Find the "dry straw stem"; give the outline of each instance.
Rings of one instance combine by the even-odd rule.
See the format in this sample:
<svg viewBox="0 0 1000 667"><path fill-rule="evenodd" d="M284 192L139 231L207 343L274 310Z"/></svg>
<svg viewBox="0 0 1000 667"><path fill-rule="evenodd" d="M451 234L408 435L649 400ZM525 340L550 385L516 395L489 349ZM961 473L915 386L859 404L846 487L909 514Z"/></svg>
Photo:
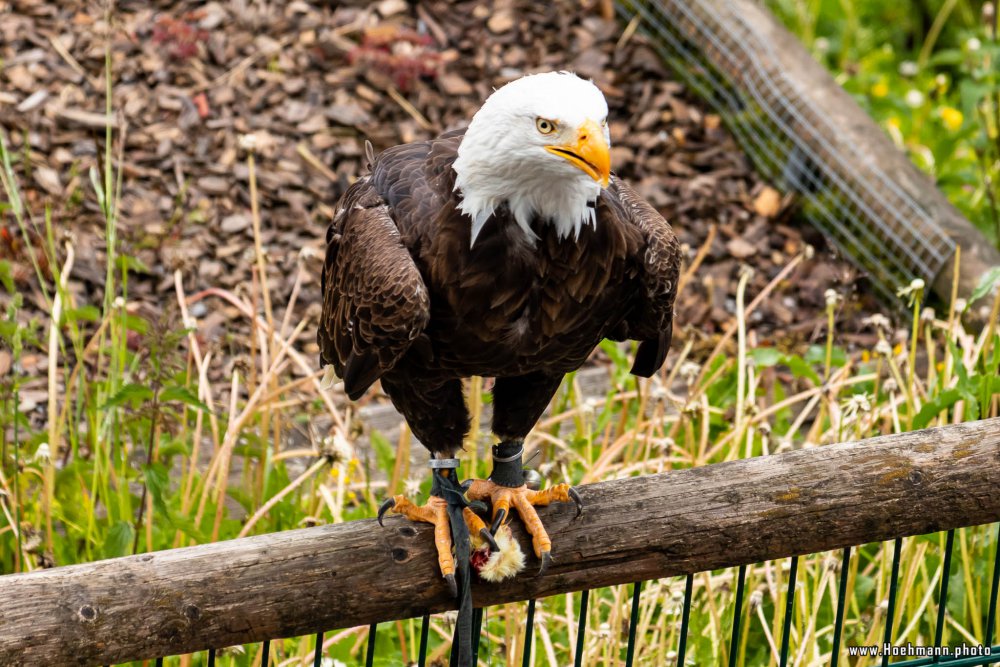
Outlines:
<svg viewBox="0 0 1000 667"><path fill-rule="evenodd" d="M743 317L747 318L770 294L782 281L786 279L805 258L805 253L800 253L787 263L750 303L744 311ZM719 354L725 346L737 332L738 322L733 320L705 360L709 361ZM708 368L707 362L703 367L698 377L693 386L703 386Z"/></svg>
<svg viewBox="0 0 1000 667"><path fill-rule="evenodd" d="M252 529L261 518L265 515L286 496L322 469L328 462L326 458L321 457L316 461L310 467L261 506L247 521L236 537L241 538L249 534Z"/></svg>

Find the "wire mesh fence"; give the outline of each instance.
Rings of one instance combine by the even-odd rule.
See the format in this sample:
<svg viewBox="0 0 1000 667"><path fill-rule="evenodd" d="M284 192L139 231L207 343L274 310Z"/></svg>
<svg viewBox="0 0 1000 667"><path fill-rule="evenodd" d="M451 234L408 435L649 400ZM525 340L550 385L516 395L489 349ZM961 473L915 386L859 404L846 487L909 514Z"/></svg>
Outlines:
<svg viewBox="0 0 1000 667"><path fill-rule="evenodd" d="M888 301L896 299L896 289L919 277L930 284L954 252L955 243L925 209L863 155L864 146L845 146L830 139L839 135L827 115L779 69L770 44L726 4L704 0L627 0L615 4L624 21L637 20L639 31L682 80L720 114L758 170L782 190L800 195L803 216L827 235L868 276L879 293Z"/></svg>
<svg viewBox="0 0 1000 667"><path fill-rule="evenodd" d="M794 651L796 636L793 623L798 597L795 593L802 556L788 558L783 597L773 612L781 617L781 638L771 646L767 660L782 667L793 665L854 665L867 656L869 665L917 667L940 664L959 667L1000 664L1000 646L995 642L1000 574L1000 524L960 530L977 530L992 537L992 558L973 563L976 576L966 580L983 586L987 608L978 610L985 620L981 637L971 639L965 631L951 634L963 641L945 642L950 597L969 593L953 588L957 530L943 532L944 542L935 572L937 580L932 643L915 647L912 642L899 644L901 626L913 622L899 606L901 580L900 569L904 559L903 538L891 540L891 561L887 599L877 607L883 620L880 644L870 647L852 645L845 641L845 612L848 607L852 573L851 562L859 548L843 548L839 557L835 599L831 598L833 626L828 653L818 662ZM612 665L704 665L703 658L694 663L689 652L689 638L703 629L690 626L697 572L683 577L683 598L674 622L679 626L675 645L666 656L644 646L645 638L639 634L641 601L645 582L635 582L626 601L628 615L625 644L612 655L595 656L587 653L587 642L600 631L590 626L592 591L583 590L578 596L572 656L575 667L591 664ZM748 659L743 635L753 614L755 603L747 597L748 564L734 568L729 636L723 643L729 649L720 654L719 664L731 666L759 664ZM520 650L522 667L545 664L546 656L538 652L535 637L537 600L528 600L523 618L524 632ZM496 651L483 651L483 620L486 610L479 608L474 617L474 635L481 638L475 648L475 664L492 664ZM394 664L378 656L376 649L379 627L378 623L368 626L364 655L365 666ZM428 666L430 614L420 618L419 642L414 663L420 667ZM324 655L324 632L316 633L310 663L315 667L336 664ZM247 664L266 666L278 664L272 657L272 641L265 641ZM215 667L218 649L207 650L200 663ZM174 662L159 657L157 667ZM926 613L932 606L924 605L917 612ZM509 652L505 663L511 664ZM293 664L309 664L301 660Z"/></svg>

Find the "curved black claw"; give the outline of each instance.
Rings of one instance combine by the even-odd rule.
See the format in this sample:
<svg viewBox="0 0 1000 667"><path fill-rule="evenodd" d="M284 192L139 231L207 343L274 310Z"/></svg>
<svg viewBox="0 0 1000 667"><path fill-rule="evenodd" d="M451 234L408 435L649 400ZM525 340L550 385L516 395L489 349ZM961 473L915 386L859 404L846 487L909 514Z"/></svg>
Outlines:
<svg viewBox="0 0 1000 667"><path fill-rule="evenodd" d="M485 502L476 500L469 503L468 506L474 512L478 514L487 512L488 508Z"/></svg>
<svg viewBox="0 0 1000 667"><path fill-rule="evenodd" d="M491 552L496 552L500 550L498 545L490 531L484 527L479 532L480 537L490 545Z"/></svg>
<svg viewBox="0 0 1000 667"><path fill-rule="evenodd" d="M577 512L574 518L578 518L582 514L583 508L583 503L581 498L575 488L571 487L568 490L568 494L573 500L576 506Z"/></svg>
<svg viewBox="0 0 1000 667"><path fill-rule="evenodd" d="M380 507L377 516L377 518L379 525L384 527L383 520L383 516L387 511L395 506L395 498L388 498Z"/></svg>
<svg viewBox="0 0 1000 667"><path fill-rule="evenodd" d="M543 576L547 570L552 560L550 552L546 551L541 554L541 565L538 572L538 576Z"/></svg>
<svg viewBox="0 0 1000 667"><path fill-rule="evenodd" d="M448 585L449 591L453 598L458 598L458 591L456 579L454 574L448 574L443 576Z"/></svg>
<svg viewBox="0 0 1000 667"><path fill-rule="evenodd" d="M490 531L491 533L495 534L499 528L503 521L506 515L506 510L501 508L497 512L492 524Z"/></svg>
<svg viewBox="0 0 1000 667"><path fill-rule="evenodd" d="M470 488L474 481L473 479L469 479L464 481L460 484L460 488L462 489L463 493L468 491L469 487Z"/></svg>

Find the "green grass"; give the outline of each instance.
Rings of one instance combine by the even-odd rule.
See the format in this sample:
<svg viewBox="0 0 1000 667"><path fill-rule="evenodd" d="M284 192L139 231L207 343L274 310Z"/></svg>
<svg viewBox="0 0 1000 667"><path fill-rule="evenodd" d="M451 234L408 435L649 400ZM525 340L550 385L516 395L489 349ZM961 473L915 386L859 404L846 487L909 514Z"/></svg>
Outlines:
<svg viewBox="0 0 1000 667"><path fill-rule="evenodd" d="M948 197L994 243L1000 243L1000 43L997 38L997 15L983 7L994 4L959 0L905 0L897 3L877 0L768 0L768 5L861 104L920 168L931 174Z"/></svg>
<svg viewBox="0 0 1000 667"><path fill-rule="evenodd" d="M17 185L29 164L0 145L3 212L16 220L24 239L40 238L31 260L47 306L47 318L27 323L10 263L0 263L5 309L0 327L0 349L9 352L15 365L0 380L0 573L27 572L52 564L66 564L372 516L381 498L403 490L425 496L430 476L408 469L410 441L405 432L396 443L372 433L372 449L357 450L350 408L322 390L315 360L302 354L311 324L297 293L309 270L303 261L291 294L274 295L265 279L241 296L218 289L191 296L177 273L175 298L162 303L162 318L145 320L130 308L128 285L135 263L116 246L121 179L112 154L124 141L108 129L101 168L90 171L90 192L107 220L107 289L100 303L79 303L65 285L73 270L74 247L51 230L49 211L26 211ZM613 388L600 400L584 400L571 375L526 447L541 450L547 478L576 484L682 468L998 415L1000 407L998 296L990 326L980 333L964 331L956 305L937 315L925 310L920 286L912 290L911 319L898 329L877 317L871 324L881 339L872 349L847 352L840 344L838 295L829 294L826 344L789 352L758 343L747 316L803 259L799 256L752 302L739 281L737 321L712 353L694 358L694 340L680 340L664 374L645 382L628 376L630 350L606 343ZM793 665L825 664L831 642L839 553L807 556L800 560L792 640ZM958 531L945 640L953 643L982 637L985 609L984 591L996 546L994 528ZM904 540L896 639L927 645L934 635L943 535ZM777 665L788 560L749 567L740 665ZM728 657L735 569L696 575L688 653L690 665L723 665ZM891 545L862 546L851 560L845 644L878 643L882 634ZM638 665L668 665L678 642L683 580L649 582L642 591ZM613 587L592 593L585 665L615 665L625 649L629 587ZM540 602L536 617L535 665L571 663L579 596L559 596ZM233 349L234 364L203 345L190 309L196 301L236 307L250 336L244 349ZM489 609L485 625L493 664L520 664L524 603ZM379 664L394 665L415 657L420 621L384 623L378 635ZM327 632L328 656L355 665L364 650L366 628ZM274 660L283 665L310 664L311 638L274 642ZM488 474L486 433L473 433L461 471L467 476ZM247 153L258 275L266 275L252 156ZM431 656L445 655L451 630L446 616L433 617ZM260 646L225 651L220 664L258 664ZM839 51L865 53L865 32L855 29ZM475 379L468 384L475 414L489 398ZM226 387L207 382L208 368L227 368ZM293 434L308 434L309 446L288 446ZM47 394L46 406L31 405L35 399L40 388ZM204 664L204 655L168 663ZM329 432L314 432L320 422L331 424ZM283 314L271 304L288 303Z"/></svg>

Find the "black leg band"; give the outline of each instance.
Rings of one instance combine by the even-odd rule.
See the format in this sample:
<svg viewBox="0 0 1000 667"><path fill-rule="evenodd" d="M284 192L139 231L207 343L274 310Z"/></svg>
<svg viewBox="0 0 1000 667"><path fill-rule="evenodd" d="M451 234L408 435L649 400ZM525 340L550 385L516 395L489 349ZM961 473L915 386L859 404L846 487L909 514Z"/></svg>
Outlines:
<svg viewBox="0 0 1000 667"><path fill-rule="evenodd" d="M489 480L500 486L511 488L517 488L525 485L522 459L523 451L523 440L503 441L492 448L494 464Z"/></svg>

